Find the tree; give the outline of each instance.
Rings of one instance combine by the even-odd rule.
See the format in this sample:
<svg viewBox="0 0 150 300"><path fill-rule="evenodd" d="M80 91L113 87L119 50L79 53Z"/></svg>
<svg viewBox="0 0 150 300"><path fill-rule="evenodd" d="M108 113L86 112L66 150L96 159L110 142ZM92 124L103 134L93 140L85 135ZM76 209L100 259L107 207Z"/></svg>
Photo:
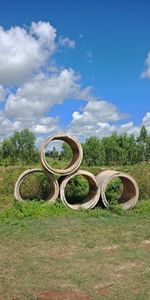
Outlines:
<svg viewBox="0 0 150 300"><path fill-rule="evenodd" d="M145 161L146 159L146 144L148 136L148 134L145 126L142 126L141 128L139 137L137 138L138 146L138 159L139 163L141 161Z"/></svg>
<svg viewBox="0 0 150 300"><path fill-rule="evenodd" d="M116 133L113 133L112 136L108 137L104 137L102 140L102 145L104 146L105 152L105 164L108 165L117 165L119 163L121 154L121 150L118 144L118 138Z"/></svg>
<svg viewBox="0 0 150 300"><path fill-rule="evenodd" d="M20 161L25 164L28 163L36 161L38 156L38 151L35 146L35 137L31 131L28 130L30 129L24 129L21 131L16 131L10 138L6 139L2 142L2 153L3 159L8 161L9 164L15 164L17 161L17 163Z"/></svg>
<svg viewBox="0 0 150 300"><path fill-rule="evenodd" d="M14 146L11 141L10 139L4 139L2 143L1 150L2 148L2 153L3 161L5 165L10 164L14 164L15 160L15 154L14 156L15 151Z"/></svg>
<svg viewBox="0 0 150 300"><path fill-rule="evenodd" d="M146 142L146 151L145 158L147 162L150 161L150 136L148 136Z"/></svg>
<svg viewBox="0 0 150 300"><path fill-rule="evenodd" d="M50 150L50 157L52 157L54 159L58 159L59 155L59 152L57 151L55 145L52 150L51 152Z"/></svg>
<svg viewBox="0 0 150 300"><path fill-rule="evenodd" d="M141 128L139 137L137 139L138 142L146 143L146 142L148 135L146 127L143 125Z"/></svg>
<svg viewBox="0 0 150 300"><path fill-rule="evenodd" d="M128 142L127 157L127 161L126 163L130 164L134 164L138 162L138 146L135 138L134 135L132 135L128 137Z"/></svg>
<svg viewBox="0 0 150 300"><path fill-rule="evenodd" d="M95 136L88 138L83 145L83 154L84 162L89 166L96 166L103 165L105 161L105 151L103 146L100 140Z"/></svg>
<svg viewBox="0 0 150 300"><path fill-rule="evenodd" d="M60 155L60 159L67 160L71 160L72 156L72 151L70 146L69 146L65 141L62 146L62 150Z"/></svg>
<svg viewBox="0 0 150 300"><path fill-rule="evenodd" d="M33 133L28 129L24 129L21 131L16 131L12 137L10 139L13 145L15 153L15 157L21 160L22 162L27 163L34 161L36 154L35 141L35 137Z"/></svg>

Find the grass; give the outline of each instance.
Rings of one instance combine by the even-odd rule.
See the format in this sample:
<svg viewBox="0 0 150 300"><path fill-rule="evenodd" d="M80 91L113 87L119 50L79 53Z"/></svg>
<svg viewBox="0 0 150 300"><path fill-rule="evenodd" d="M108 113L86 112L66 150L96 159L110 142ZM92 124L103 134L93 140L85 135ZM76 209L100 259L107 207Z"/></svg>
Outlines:
<svg viewBox="0 0 150 300"><path fill-rule="evenodd" d="M51 205L41 202L33 202L18 204L0 213L0 238L1 242L0 261L0 299L84 299L149 299L150 295L149 285L150 275L150 229L149 225L150 211L150 201L141 201L133 211L127 213L113 207L109 210L96 209L91 211L81 211L75 212L64 207L60 204Z"/></svg>
<svg viewBox="0 0 150 300"><path fill-rule="evenodd" d="M62 169L68 167L69 161L60 160L51 158L52 157L46 157L46 160L47 162L52 168L57 169Z"/></svg>
<svg viewBox="0 0 150 300"><path fill-rule="evenodd" d="M140 189L140 199L145 199L145 201L139 201L138 205L132 210L128 212L123 211L119 205L111 205L109 209L103 209L97 208L91 211L83 210L75 211L65 208L59 201L55 204L51 205L43 201L26 201L22 203L14 203L13 192L15 182L19 175L26 169L32 167L13 167L1 168L0 173L0 293L0 300L29 300L57 300L97 300L101 299L122 300L130 299L137 300L145 300L150 299L150 291L149 287L150 277L150 200L150 189L149 185L150 179L150 166L142 164L137 166L133 166L114 168L131 174L138 182ZM89 169L92 173L97 174L100 172L101 168L94 167ZM28 183L26 182L24 190L28 189ZM81 167L85 170L85 165Z"/></svg>

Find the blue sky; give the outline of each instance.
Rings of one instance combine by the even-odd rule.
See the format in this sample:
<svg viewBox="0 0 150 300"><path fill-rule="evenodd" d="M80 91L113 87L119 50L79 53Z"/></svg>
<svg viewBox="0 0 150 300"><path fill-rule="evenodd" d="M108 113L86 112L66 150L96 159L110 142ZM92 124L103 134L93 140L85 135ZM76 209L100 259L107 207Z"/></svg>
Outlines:
<svg viewBox="0 0 150 300"><path fill-rule="evenodd" d="M58 131L68 131L83 139L91 135L103 136L108 135L115 131L119 133L138 134L141 125L145 125L150 134L150 19L150 4L149 0L137 1L122 1L76 0L16 1L0 0L0 41L1 45L0 56L0 138L3 139L17 130L28 127L34 132L39 140L46 136Z"/></svg>

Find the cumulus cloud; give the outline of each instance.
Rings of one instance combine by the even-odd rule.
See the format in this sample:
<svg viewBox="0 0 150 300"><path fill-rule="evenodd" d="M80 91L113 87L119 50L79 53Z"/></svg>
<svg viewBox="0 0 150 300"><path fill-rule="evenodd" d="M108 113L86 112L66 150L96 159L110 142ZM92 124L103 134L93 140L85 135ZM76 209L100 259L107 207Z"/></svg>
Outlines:
<svg viewBox="0 0 150 300"><path fill-rule="evenodd" d="M143 125L148 126L150 126L150 112L147 112L143 118L143 119L142 122L143 120Z"/></svg>
<svg viewBox="0 0 150 300"><path fill-rule="evenodd" d="M0 102L4 101L4 88L1 84L0 87Z"/></svg>
<svg viewBox="0 0 150 300"><path fill-rule="evenodd" d="M25 28L17 26L6 30L0 26L0 100L3 104L0 113L0 140L12 134L16 130L20 130L24 128L29 128L38 137L37 144L39 144L43 136L62 130L58 116L50 117L51 109L54 105L60 105L67 99L78 99L86 101L84 106L78 111L74 111L72 118L67 130L80 137L85 138L92 135L96 135L100 137L110 135L115 131L121 133L138 134L139 128L134 126L133 122L125 123L121 125L116 125L115 122L129 117L119 112L116 106L107 101L97 99L93 95L92 87L88 86L84 88L81 87L81 77L74 70L65 68L58 66L56 61L52 58L58 47L75 49L75 41L67 37L57 37L55 28L48 22L39 21L38 23L32 22L31 27ZM150 77L150 52L146 61L146 69L143 73L143 77ZM147 113L143 119L143 123L150 129L150 113ZM89 60L92 60L92 52L88 51L86 54ZM79 38L83 38L82 34ZM64 111L64 118L66 113Z"/></svg>
<svg viewBox="0 0 150 300"><path fill-rule="evenodd" d="M22 82L26 79L33 74L34 71L38 70L39 67L44 64L50 55L52 55L55 49L55 45L56 29L47 22L41 22L36 23L32 23L29 29L26 29L18 26L16 27L12 27L8 30L6 30L2 27L0 27L0 39L1 43L0 50L0 83L5 84L17 84Z"/></svg>
<svg viewBox="0 0 150 300"><path fill-rule="evenodd" d="M128 116L125 114L123 114L118 111L116 106L109 102L103 100L99 100L93 99L91 100L89 100L82 110L81 112L77 111L73 113L73 120L76 121L76 120L81 122L82 124L86 123L90 123L91 124L97 122L113 121L117 121L121 119L125 118Z"/></svg>
<svg viewBox="0 0 150 300"><path fill-rule="evenodd" d="M149 52L145 61L145 69L142 74L141 77L142 78L150 78L150 52Z"/></svg>
<svg viewBox="0 0 150 300"><path fill-rule="evenodd" d="M129 116L128 115L120 113L117 109L117 107L111 103L103 100L95 100L97 99L90 101L83 107L81 111L75 111L72 115L72 120L68 128L68 131L71 132L76 135L80 138L84 140L87 137L94 135L101 137L108 136L112 134L113 132L117 132L119 134L127 133L129 134L133 134L137 135L139 131L139 128L134 126L133 122L124 123L120 125L115 125L116 121L122 120L127 118Z"/></svg>
<svg viewBox="0 0 150 300"><path fill-rule="evenodd" d="M47 116L50 110L54 105L63 103L64 99L84 99L90 97L91 88L81 89L79 81L80 77L71 69L63 69L51 75L44 73L40 73L33 77L30 81L26 82L15 91L17 92L9 93L8 97L5 102L3 113L3 121L6 126L9 130L3 130L4 136L7 136L9 132L11 134L15 130L20 130L24 128L28 128L33 131L36 135L40 134L43 135L50 134L54 132L62 130L59 124L59 118ZM11 132L9 129L11 127ZM2 131L1 136L2 138Z"/></svg>
<svg viewBox="0 0 150 300"><path fill-rule="evenodd" d="M51 134L57 131L61 131L61 128L59 124L59 118L57 117L42 117L38 119L31 119L29 120L25 119L21 121L20 121L16 119L12 120L9 118L8 118L6 114L2 112L0 112L0 140L3 140L1 139L6 138L14 133L14 131L19 130L19 131L23 129L24 128L29 128L38 138L40 134L41 135L46 135Z"/></svg>
<svg viewBox="0 0 150 300"><path fill-rule="evenodd" d="M55 104L60 104L66 99L70 97L75 98L79 96L80 92L80 86L78 83L78 77L72 69L64 69L58 74L54 74L51 76L46 75L48 74L41 73L37 75L31 80L27 82L21 87L19 87L15 93L10 94L6 102L5 107L5 113L9 116L15 118L19 120L27 119L36 119L48 112L51 107Z"/></svg>
<svg viewBox="0 0 150 300"><path fill-rule="evenodd" d="M12 134L16 130L20 130L21 128L21 123L18 121L12 121L7 118L4 113L0 111L0 140L7 137Z"/></svg>
<svg viewBox="0 0 150 300"><path fill-rule="evenodd" d="M149 135L150 133L150 112L147 112L143 118L142 122L142 126L143 124L146 128L148 132Z"/></svg>
<svg viewBox="0 0 150 300"><path fill-rule="evenodd" d="M75 47L75 41L70 39L69 37L62 37L62 35L59 39L59 46L63 47L67 47L71 49L74 49Z"/></svg>
<svg viewBox="0 0 150 300"><path fill-rule="evenodd" d="M33 122L32 126L31 127L32 132L36 134L45 134L45 135L54 133L55 132L61 130L59 124L59 119L58 117L52 118L54 117L43 117L38 120L36 121L38 122Z"/></svg>

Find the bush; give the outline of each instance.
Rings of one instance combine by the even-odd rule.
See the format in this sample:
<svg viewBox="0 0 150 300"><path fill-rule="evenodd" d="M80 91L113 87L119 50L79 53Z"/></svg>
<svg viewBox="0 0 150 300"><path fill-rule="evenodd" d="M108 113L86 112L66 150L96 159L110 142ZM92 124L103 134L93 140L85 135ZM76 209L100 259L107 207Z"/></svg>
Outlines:
<svg viewBox="0 0 150 300"><path fill-rule="evenodd" d="M122 184L120 179L118 178L117 178L113 180L108 184L105 195L106 195L107 200L110 204L111 205L117 204L119 201L120 195L121 197L121 190Z"/></svg>
<svg viewBox="0 0 150 300"><path fill-rule="evenodd" d="M70 180L67 185L65 191L66 198L67 200L70 204L75 203L81 203L86 196L88 195L89 189L89 185L87 181L83 176L78 175L70 179Z"/></svg>
<svg viewBox="0 0 150 300"><path fill-rule="evenodd" d="M48 178L45 174L39 173L34 173L36 174L32 174L26 177L23 181L20 188L20 193L23 199L34 200L39 200L41 199L46 200L48 196L50 193L51 187L50 189L50 184Z"/></svg>

